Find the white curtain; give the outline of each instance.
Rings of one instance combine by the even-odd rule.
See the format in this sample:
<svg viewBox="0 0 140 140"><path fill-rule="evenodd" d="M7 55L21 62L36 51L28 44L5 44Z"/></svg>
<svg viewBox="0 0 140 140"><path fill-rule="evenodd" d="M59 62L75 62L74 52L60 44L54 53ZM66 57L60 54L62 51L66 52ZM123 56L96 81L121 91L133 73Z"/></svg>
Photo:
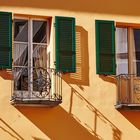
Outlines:
<svg viewBox="0 0 140 140"><path fill-rule="evenodd" d="M117 72L116 70L117 75L122 74L128 74L128 50L127 35L127 28L117 28L116 31L116 54L117 58L116 56L117 68Z"/></svg>
<svg viewBox="0 0 140 140"><path fill-rule="evenodd" d="M46 45L41 45L37 44L39 45L34 45L33 57L33 61L34 69L33 76L35 79L37 83L36 88L35 86L33 87L37 90L41 87L39 87L36 89L37 85L38 87L40 83L41 84L40 86L42 86L42 83L43 85L45 81L43 80L46 80L42 78L47 78L46 75L47 77L46 73L47 69L47 54Z"/></svg>
<svg viewBox="0 0 140 140"><path fill-rule="evenodd" d="M14 81L17 87L17 85L19 81L19 77L20 78L22 73L23 73L24 70L25 72L25 68L22 68L22 66L27 66L28 60L27 56L28 50L28 46L27 44L23 44L17 43L19 44L14 44Z"/></svg>

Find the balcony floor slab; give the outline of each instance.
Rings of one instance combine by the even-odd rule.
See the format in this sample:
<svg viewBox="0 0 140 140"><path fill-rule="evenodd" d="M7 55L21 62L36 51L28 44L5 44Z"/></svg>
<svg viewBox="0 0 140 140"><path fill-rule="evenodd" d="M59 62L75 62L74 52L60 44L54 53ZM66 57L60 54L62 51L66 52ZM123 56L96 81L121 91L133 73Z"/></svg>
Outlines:
<svg viewBox="0 0 140 140"><path fill-rule="evenodd" d="M54 107L60 104L61 102L62 104L62 100L58 99L15 99L11 101L11 104L15 106L41 106L50 107Z"/></svg>
<svg viewBox="0 0 140 140"><path fill-rule="evenodd" d="M116 103L115 108L119 110L121 109L130 110L139 110L140 112L140 104L135 104L131 103L129 104L125 104L119 103L121 104L117 104Z"/></svg>

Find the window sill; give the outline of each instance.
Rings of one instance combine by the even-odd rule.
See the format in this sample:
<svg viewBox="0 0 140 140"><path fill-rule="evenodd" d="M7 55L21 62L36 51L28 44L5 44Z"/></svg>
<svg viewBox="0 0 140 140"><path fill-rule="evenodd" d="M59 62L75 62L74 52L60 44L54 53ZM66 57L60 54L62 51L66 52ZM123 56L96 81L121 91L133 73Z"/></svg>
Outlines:
<svg viewBox="0 0 140 140"><path fill-rule="evenodd" d="M133 103L129 104L125 104L121 103L120 104L116 104L115 107L116 109L121 110L119 109L132 110L140 110L140 104L131 104Z"/></svg>
<svg viewBox="0 0 140 140"><path fill-rule="evenodd" d="M55 99L57 98L53 99L15 99L11 101L11 104L15 106L41 106L50 107L54 107L60 104L61 102L62 104L62 100L60 99Z"/></svg>

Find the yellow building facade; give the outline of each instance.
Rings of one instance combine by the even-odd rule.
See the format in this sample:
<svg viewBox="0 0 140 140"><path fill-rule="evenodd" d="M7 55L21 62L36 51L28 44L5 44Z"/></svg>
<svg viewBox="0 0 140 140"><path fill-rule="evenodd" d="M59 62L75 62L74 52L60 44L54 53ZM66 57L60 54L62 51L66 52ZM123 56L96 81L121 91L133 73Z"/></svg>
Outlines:
<svg viewBox="0 0 140 140"><path fill-rule="evenodd" d="M127 27L140 28L140 15L139 6L140 2L131 1L129 2L125 0L123 1L99 1L95 0L79 1L81 0L73 1L62 1L64 0L56 1L48 1L42 0L38 1L28 0L20 1L16 0L6 1L0 1L0 11L12 13L12 21L16 18L14 17L27 18L52 20L49 23L49 35L48 50L50 50L50 67L55 69L55 40L55 16L66 17L70 17L75 18L76 42L76 73L64 73L60 74L61 78L61 84L62 100L63 102L53 107L38 105L32 105L28 104L24 105L16 104L11 104L11 97L13 93L13 75L11 69L1 69L0 72L0 140L81 140L140 140L140 124L139 120L140 116L140 112L134 108L129 109L122 108L117 110L115 104L116 106L118 99L118 84L116 76L109 75L97 74L96 69L96 25L96 20L114 21L116 26L121 27ZM55 80L51 78L52 84L52 90L55 90L56 86ZM133 106L139 106L138 100ZM124 86L121 91L124 92L126 87ZM13 39L12 46L14 46L14 34ZM132 71L130 67L128 71ZM131 38L131 36L127 35Z"/></svg>

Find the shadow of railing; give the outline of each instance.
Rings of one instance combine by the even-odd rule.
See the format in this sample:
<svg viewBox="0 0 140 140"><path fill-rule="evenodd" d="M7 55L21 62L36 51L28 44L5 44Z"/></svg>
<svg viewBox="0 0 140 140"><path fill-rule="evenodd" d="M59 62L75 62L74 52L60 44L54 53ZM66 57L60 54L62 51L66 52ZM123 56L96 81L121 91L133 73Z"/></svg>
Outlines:
<svg viewBox="0 0 140 140"><path fill-rule="evenodd" d="M20 136L15 130L11 128L12 127L8 125L4 120L0 118L0 123L2 123L2 125L0 125L0 129L11 136L13 139L18 140L24 140L23 137ZM3 124L4 126L5 127L2 126ZM6 128L7 128L7 129L6 130Z"/></svg>
<svg viewBox="0 0 140 140"><path fill-rule="evenodd" d="M112 140L121 140L121 131L108 119L96 108L86 99L77 91L70 85L69 85L71 88L70 106L69 110L69 114L73 115L72 114L73 98L76 95L81 101L85 103L87 108L92 112L94 116L91 116L95 118L94 119L93 126L95 127L92 127L85 123L84 125L86 129L87 128L89 131L89 132L93 134L100 139L102 139L101 136L100 137L98 133L97 135L97 125L98 121L97 120L99 119L104 123L109 125L112 131Z"/></svg>
<svg viewBox="0 0 140 140"><path fill-rule="evenodd" d="M33 137L34 140L45 140L47 139L43 139L38 137Z"/></svg>

